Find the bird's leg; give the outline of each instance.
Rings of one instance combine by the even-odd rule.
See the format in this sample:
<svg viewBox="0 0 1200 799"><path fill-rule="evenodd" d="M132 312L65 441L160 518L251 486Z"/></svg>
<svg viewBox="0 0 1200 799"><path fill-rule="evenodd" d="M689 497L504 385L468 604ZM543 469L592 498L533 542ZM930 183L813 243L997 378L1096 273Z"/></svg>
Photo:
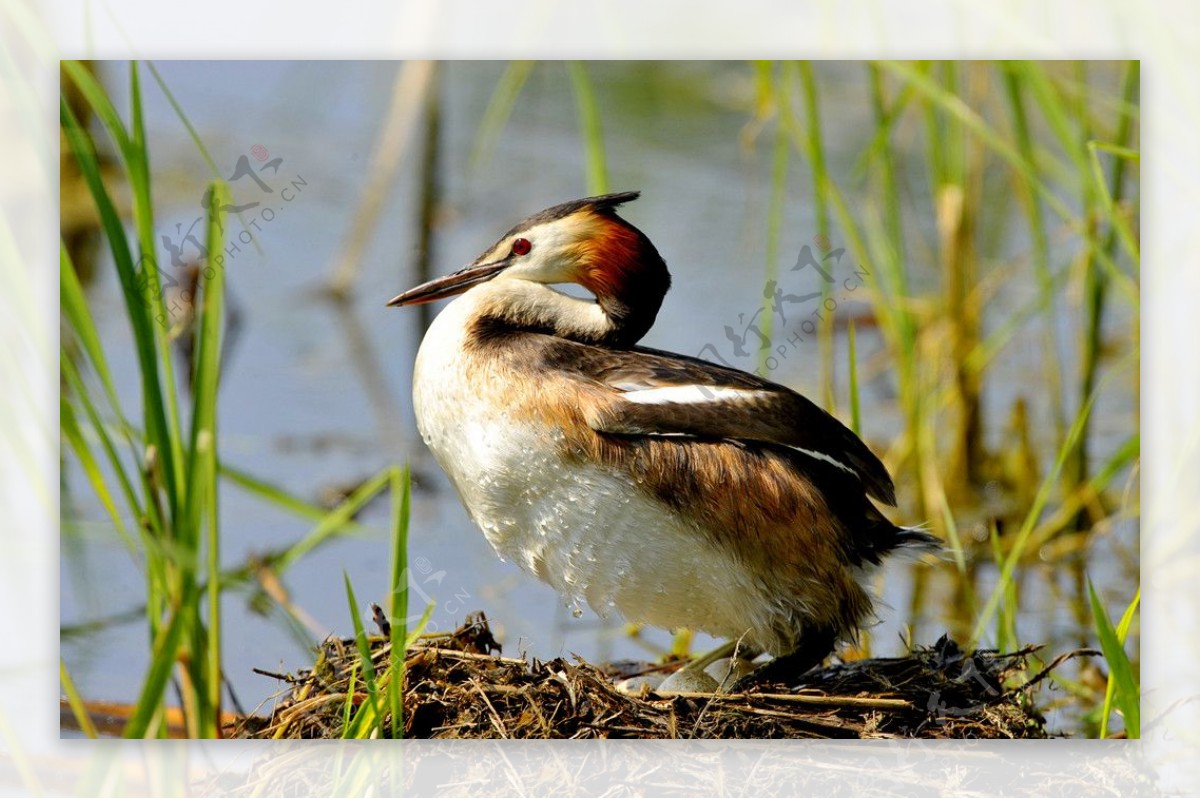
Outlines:
<svg viewBox="0 0 1200 799"><path fill-rule="evenodd" d="M736 682L730 689L731 693L742 692L766 683L785 682L789 685L820 664L833 650L837 640L837 635L833 630L826 628L818 628L805 635L797 648L788 654L777 657L764 664Z"/></svg>

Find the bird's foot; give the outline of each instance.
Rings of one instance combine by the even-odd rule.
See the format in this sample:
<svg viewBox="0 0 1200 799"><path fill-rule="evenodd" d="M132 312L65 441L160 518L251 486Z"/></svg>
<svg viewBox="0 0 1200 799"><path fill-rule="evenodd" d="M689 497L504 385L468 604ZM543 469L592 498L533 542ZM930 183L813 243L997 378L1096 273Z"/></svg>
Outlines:
<svg viewBox="0 0 1200 799"><path fill-rule="evenodd" d="M694 659L664 680L657 690L663 691L727 692L734 683L754 670L751 660L760 653L735 640L722 645Z"/></svg>
<svg viewBox="0 0 1200 799"><path fill-rule="evenodd" d="M815 644L803 645L792 653L777 657L763 664L736 681L729 690L733 693L745 692L770 684L783 684L790 688L797 686L804 675L820 665L833 649L831 638L828 643L823 639Z"/></svg>

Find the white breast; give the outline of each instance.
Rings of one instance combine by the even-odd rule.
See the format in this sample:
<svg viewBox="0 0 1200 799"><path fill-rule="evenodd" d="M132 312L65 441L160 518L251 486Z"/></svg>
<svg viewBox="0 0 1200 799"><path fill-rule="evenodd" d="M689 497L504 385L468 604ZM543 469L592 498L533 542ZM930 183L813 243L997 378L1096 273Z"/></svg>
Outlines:
<svg viewBox="0 0 1200 799"><path fill-rule="evenodd" d="M467 369L463 347L466 324L474 312L476 288L454 301L437 316L421 344L414 373L414 406L421 435L455 487L465 507L497 553L551 585L571 601L585 601L602 617L615 610L629 620L666 628L687 627L734 639L753 630L768 631L780 610L776 587L762 585L724 552L709 545L697 528L642 491L627 474L600 467L564 463L557 448L563 433L514 418L504 401L506 387L488 368ZM771 642L752 635L750 640L771 648Z"/></svg>

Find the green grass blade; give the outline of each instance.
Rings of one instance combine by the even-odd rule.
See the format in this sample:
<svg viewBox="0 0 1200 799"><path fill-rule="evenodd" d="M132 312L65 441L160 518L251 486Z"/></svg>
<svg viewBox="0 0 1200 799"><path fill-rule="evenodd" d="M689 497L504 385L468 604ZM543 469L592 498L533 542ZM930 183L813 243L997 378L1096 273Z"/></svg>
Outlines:
<svg viewBox="0 0 1200 799"><path fill-rule="evenodd" d="M343 572L344 582L354 630L354 635L362 666L362 676L368 697L367 702L359 708L347 731L352 738L368 737L371 725L380 720L378 701L378 690L369 641L364 629L358 604L348 574Z"/></svg>
<svg viewBox="0 0 1200 799"><path fill-rule="evenodd" d="M965 577L967 573L965 554L961 539L954 516L945 492L941 490L938 494L943 523L946 530L957 570L961 576ZM964 585L969 588L969 584L964 581Z"/></svg>
<svg viewBox="0 0 1200 799"><path fill-rule="evenodd" d="M151 332L148 327L149 320L139 292L134 263L120 218L101 178L99 164L91 140L84 132L64 99L60 102L61 122L67 141L96 204L101 226L114 259L135 337L139 339ZM124 133L113 133L111 135L120 136Z"/></svg>
<svg viewBox="0 0 1200 799"><path fill-rule="evenodd" d="M195 604L195 597L185 597L181 604L173 611L167 624L161 626L152 644L150 667L144 679L134 711L123 731L123 737L133 739L145 738L153 726L158 726L166 687L188 628L189 607Z"/></svg>
<svg viewBox="0 0 1200 799"><path fill-rule="evenodd" d="M1131 161L1140 163L1140 151L1112 143L1095 140L1088 141L1088 147L1097 151L1109 153L1117 157Z"/></svg>
<svg viewBox="0 0 1200 799"><path fill-rule="evenodd" d="M977 646L1012 581L1017 563L1024 554L1026 544L1031 535L1069 456L1073 451L1085 428L1100 387L1097 386L1077 415L1057 456L1051 471L1044 479L1020 529L1012 541L1008 556L1004 559L997 583L978 618L971 637L971 647Z"/></svg>
<svg viewBox="0 0 1200 799"><path fill-rule="evenodd" d="M1042 179L1041 170L1037 170L1021 156L1017 149L986 122L979 114L954 93L936 84L929 76L906 64L884 61L880 65L914 88L952 119L977 136L1004 161L1027 180L1043 197L1049 206L1064 219L1071 219L1074 215L1065 202L1052 191Z"/></svg>
<svg viewBox="0 0 1200 799"><path fill-rule="evenodd" d="M909 361L915 349L909 342L910 316L908 311L897 306L879 276L880 271L879 262L868 242L868 237L852 212L836 181L830 178L823 188L842 234L846 236L848 248L854 260L865 273L872 306L879 323L879 328L890 350L896 358L903 374L906 357Z"/></svg>
<svg viewBox="0 0 1200 799"><path fill-rule="evenodd" d="M147 66L160 89L179 119L186 129L193 142L209 169L214 180L221 180L221 175L214 161L196 129L155 66L153 62L146 62Z"/></svg>
<svg viewBox="0 0 1200 799"><path fill-rule="evenodd" d="M198 297L198 315L195 357L193 367L193 406L186 472L189 478L185 504L185 516L188 535L198 535L204 506L202 500L216 480L216 403L219 380L221 333L224 322L224 269L210 262L203 270ZM208 210L207 245L209 252L221 252L222 246L220 208L228 202L229 194L223 183L216 182L211 185L212 202Z"/></svg>
<svg viewBox="0 0 1200 799"><path fill-rule="evenodd" d="M372 694L368 693L368 700L360 705L345 733L345 737L351 739L367 739L380 737L381 714L378 703L370 700Z"/></svg>
<svg viewBox="0 0 1200 799"><path fill-rule="evenodd" d="M1050 263L1050 249L1040 197L1028 180L1021 178L1019 199L1024 207L1032 240L1034 271L1038 281L1041 295L1039 306L1045 312L1044 347L1043 357L1048 359L1044 368L1055 428L1056 446L1060 446L1065 433L1065 420L1060 369L1055 354L1059 352L1059 337L1054 310L1054 280ZM1036 165L1035 143L1030 130L1021 81L1016 70L1006 66L1003 72L1009 109L1012 119L1018 152L1025 161Z"/></svg>
<svg viewBox="0 0 1200 799"><path fill-rule="evenodd" d="M389 682L388 697L391 716L391 733L393 738L402 738L404 732L403 709L404 670L406 657L408 594L407 555L411 494L411 481L408 467L401 470L394 467L391 471L391 492L393 500L392 529L392 569L390 585L388 615L390 623L391 656L390 663L391 678Z"/></svg>
<svg viewBox="0 0 1200 799"><path fill-rule="evenodd" d="M214 180L222 180L222 176L203 141L182 106L177 100L153 62L145 62L159 87L178 118L184 126L197 149L209 169L211 175ZM236 210L235 214L243 229L248 229L242 210ZM262 246L258 236L252 238L252 245L258 253L263 254Z"/></svg>
<svg viewBox="0 0 1200 799"><path fill-rule="evenodd" d="M306 519L315 520L324 519L329 513L329 509L300 498L280 487L238 468L219 461L218 468L221 476L236 486L266 502ZM356 529L361 526L353 522L347 522L343 527L347 529Z"/></svg>
<svg viewBox="0 0 1200 799"><path fill-rule="evenodd" d="M965 358L965 365L970 371L981 374L1025 326L1027 322L1043 310L1053 310L1052 300L1054 292L1062 288L1071 275L1071 268L1068 264L1049 276L1050 287L1048 291L1044 289L1036 296L1004 318L986 338L976 342ZM1047 371L1056 372L1061 369L1056 356L1057 348L1048 349L1049 358L1055 359ZM1049 392L1052 397L1061 398L1061 384L1054 378ZM1053 388L1056 384L1060 386L1057 391ZM1058 436L1060 444L1062 436Z"/></svg>
<svg viewBox="0 0 1200 799"><path fill-rule="evenodd" d="M1065 222L1081 227L1080 233L1086 236L1096 258L1105 269L1116 277L1116 285L1131 301L1137 297L1137 284L1115 264L1110 254L1104 251L1095 240L1093 231L1088 230L1068 204L1056 194L1043 177L1052 170L1046 167L1039 169L1022 158L1018 150L983 119L981 115L955 94L940 87L928 76L908 65L897 62L881 62L881 65L912 85L914 89L940 108L965 129L973 134L1032 186L1054 213ZM1086 158L1083 163L1086 171Z"/></svg>
<svg viewBox="0 0 1200 799"><path fill-rule="evenodd" d="M1015 580L1009 580L1004 585L1003 596L996 613L996 648L1002 652L1015 651L1020 645L1016 631L1016 620L1018 605ZM998 563L1003 560L1002 551L997 528L994 522L988 525L989 541L994 561Z"/></svg>
<svg viewBox="0 0 1200 799"><path fill-rule="evenodd" d="M1088 590L1093 619L1101 647L1109 667L1109 677L1101 724L1101 738L1107 735L1107 723L1112 703L1120 708L1125 722L1126 736L1131 739L1140 739L1140 692L1128 657L1125 652L1123 638L1113 626L1090 580L1088 580ZM1122 623L1126 632L1140 599L1140 589L1123 616Z"/></svg>
<svg viewBox="0 0 1200 799"><path fill-rule="evenodd" d="M1102 251L1107 254L1115 252L1115 241L1119 238L1135 270L1140 267L1140 246L1126 216L1118 207L1118 203L1125 195L1124 186L1128 165L1138 159L1125 156L1114 157L1108 180L1105 180L1099 162L1096 143L1090 140L1086 143L1088 159L1099 179L1099 188L1104 200L1110 227L1102 246ZM1126 62L1126 69L1122 79L1122 90L1123 110L1119 118L1114 141L1106 148L1111 152L1129 151L1134 134L1136 100L1140 89L1140 62L1133 60Z"/></svg>
<svg viewBox="0 0 1200 799"><path fill-rule="evenodd" d="M1113 230L1121 242L1132 263L1140 263L1140 246L1124 215L1118 211L1114 198L1113 193L1103 172L1103 168L1098 154L1099 150L1098 143L1094 140L1087 143L1090 171L1098 193L1102 200L1104 210L1110 221Z"/></svg>
<svg viewBox="0 0 1200 799"><path fill-rule="evenodd" d="M60 242L60 305L62 317L81 344L102 384L111 409L116 416L119 429L129 447L133 460L137 460L138 452L128 423L124 418L99 337L92 316L65 245ZM85 411L95 429L130 508L138 518L142 516L141 504L132 488L132 484L111 440L104 427L70 353L60 352L61 369L65 381L85 405ZM106 505L114 519L120 535L132 546L132 540L112 508ZM89 474L94 486L99 490L96 478L100 475L97 471ZM78 453L85 448L75 447Z"/></svg>
<svg viewBox="0 0 1200 799"><path fill-rule="evenodd" d="M1081 509L1089 496L1100 496L1108 487L1111 482L1140 456L1140 434L1134 433L1125 439L1096 473L1090 477L1085 489L1078 489L1062 503L1052 516L1040 525L1032 541L1033 546L1040 546L1069 525L1071 520Z"/></svg>
<svg viewBox="0 0 1200 799"><path fill-rule="evenodd" d="M858 436L862 436L862 425L858 377L858 371L856 341L856 334L854 322L850 321L848 328L848 363L849 401L851 421L851 430Z"/></svg>
<svg viewBox="0 0 1200 799"><path fill-rule="evenodd" d="M820 114L819 92L812 61L801 61L795 65L802 90L808 139L808 151L813 168L814 186L814 207L819 235L826 237L830 234L830 223L828 207L821 189L828 177ZM792 70L786 69L784 75L790 74Z"/></svg>
<svg viewBox="0 0 1200 799"><path fill-rule="evenodd" d="M825 243L820 249L830 246L831 237L830 214L827 198L823 188L829 179L823 138L818 87L812 61L802 61L795 66L803 94L808 145L808 155L813 171L812 197L816 220L818 241ZM834 351L833 331L834 317L833 313L821 313L819 321L819 345L821 360L821 381L825 395L824 404L831 413L836 411ZM821 281L821 301L823 305L830 299L832 291L832 283ZM792 69L784 69L785 78L792 73Z"/></svg>
<svg viewBox="0 0 1200 799"><path fill-rule="evenodd" d="M129 182L132 193L135 227L142 258L146 265L144 270L149 294L148 303L157 324L152 330L156 333L153 340L162 376L161 392L166 407L158 411L164 417L167 433L165 441L158 441L161 451L169 454L164 463L171 468L163 470L168 497L172 504L172 518L176 518L179 502L185 491L183 440L170 339L168 333L168 313L166 297L160 277L163 273L157 261L154 231L154 207L151 191L151 171L144 127L138 64L130 63L131 147L126 158ZM178 282L167 275L172 283Z"/></svg>
<svg viewBox="0 0 1200 799"><path fill-rule="evenodd" d="M1117 636L1120 643L1124 644L1133 619L1140 604L1140 586L1136 592L1134 597L1122 615L1122 617L1116 629Z"/></svg>
<svg viewBox="0 0 1200 799"><path fill-rule="evenodd" d="M873 101L876 111L876 128L871 141L859 155L851 172L853 178L860 179L867 175L873 161L890 158L892 154L892 146L890 140L897 123L915 95L911 86L903 84L890 105L885 107L883 101L883 84L877 65L868 64L871 75Z"/></svg>
<svg viewBox="0 0 1200 799"><path fill-rule="evenodd" d="M1078 124L1087 124L1084 114L1073 116L1066 112L1074 106L1047 72L1043 64L1027 61L1015 61L1005 63L1005 68L1033 99L1042 115L1046 120L1062 151L1071 161L1076 174L1083 174L1086 170L1086 158L1078 146L1081 139ZM1055 166L1048 165L1042 167L1043 172L1055 171ZM1039 157L1049 160L1049 154L1043 151Z"/></svg>
<svg viewBox="0 0 1200 799"><path fill-rule="evenodd" d="M136 64L131 64L131 102L133 119L132 128L126 128L102 86L90 72L78 62L65 61L63 67L104 126L122 158L133 197L133 214L142 256L140 266L133 262L122 225L112 226L105 206L112 206L111 200L98 196L99 169L96 165L94 178L82 157L96 162L90 140L80 129L69 108L65 108L63 126L101 214L103 228L114 256L125 292L127 309L139 347L152 343L163 364L168 397L174 397L169 348L164 336L153 336L155 322L165 325L166 314L159 271L154 255L153 218L149 173ZM147 433L171 455L171 460L164 464L169 486L176 488L175 476L182 457L177 447L179 435L165 436L167 418L164 413L162 425L146 424ZM157 404L146 412L159 411L163 397L161 384L157 384L158 372L156 368L153 373L157 385L145 400L157 400ZM172 431L178 433L177 414L173 400L171 406ZM83 139L83 145L76 147L76 135ZM142 363L144 378L149 374ZM174 503L175 492L169 492ZM138 298L131 303L131 294ZM114 212L111 217L119 222Z"/></svg>
<svg viewBox="0 0 1200 799"><path fill-rule="evenodd" d="M593 86L584 63L572 61L567 64L575 96L585 151L586 182L588 193L592 195L602 194L608 192L608 182L604 143L599 110Z"/></svg>
<svg viewBox="0 0 1200 799"><path fill-rule="evenodd" d="M206 652L208 705L219 737L220 725L222 674L220 593L222 588L220 562L217 406L224 318L224 269L210 260L203 272L196 372L193 395L193 420L200 420L193 428L193 455L200 450L204 487L204 511L207 521L207 591L208 607ZM228 189L223 182L213 182L206 244L208 253L222 252L224 223L221 210L230 200ZM202 443L199 439L207 433L209 440Z"/></svg>
<svg viewBox="0 0 1200 799"><path fill-rule="evenodd" d="M346 739L351 738L351 721L353 717L354 701L355 692L357 687L357 681L359 670L359 663L352 663L348 679L346 698L342 710L342 720L343 722L341 738Z"/></svg>
<svg viewBox="0 0 1200 799"><path fill-rule="evenodd" d="M98 464L84 436L73 407L65 394L60 397L60 430L65 439L69 442L97 496L108 513L117 533L133 554L137 552L136 543L126 527ZM88 416L130 509L138 519L145 515L137 495L111 440L86 392L74 365L65 356L61 361L61 371L69 387L80 399ZM147 519L152 524L156 524L157 519Z"/></svg>
<svg viewBox="0 0 1200 799"><path fill-rule="evenodd" d="M66 696L69 706L81 732L90 739L97 739L98 733L94 724L70 676L65 662L60 658L60 682L63 692Z"/></svg>
<svg viewBox="0 0 1200 799"><path fill-rule="evenodd" d="M509 61L494 91L482 118L469 160L470 170L475 171L490 159L496 143L511 114L520 93L533 69L535 61Z"/></svg>
<svg viewBox="0 0 1200 799"><path fill-rule="evenodd" d="M123 158L129 151L131 144L130 138L125 126L103 87L92 73L80 62L66 59L62 64L63 69L73 82L106 129Z"/></svg>
<svg viewBox="0 0 1200 799"><path fill-rule="evenodd" d="M770 206L768 212L766 236L766 252L764 286L773 286L777 281L780 243L785 205L789 154L786 131L782 125L778 125L772 149L772 169ZM758 349L758 370L761 375L767 374L772 342L775 310L773 304L774 296L763 294L763 312L760 317L762 337Z"/></svg>
<svg viewBox="0 0 1200 799"><path fill-rule="evenodd" d="M64 441L70 444L76 455L84 472L102 505L108 513L115 527L132 550L136 548L124 526L114 501L97 463L84 437L73 408L65 396L60 397L60 430Z"/></svg>
<svg viewBox="0 0 1200 799"><path fill-rule="evenodd" d="M163 392L160 381L156 348L157 335L149 309L158 299L151 289L148 274L156 274L154 267L143 263L141 270L135 266L124 229L114 204L102 180L96 154L90 140L83 131L66 102L62 100L60 104L61 123L69 144L96 205L103 231L116 266L136 349L141 380L142 400L147 441L159 447L160 452L170 453L173 449L171 430L168 426ZM168 457L161 460L165 479L169 488L175 486L175 463ZM171 518L176 518L177 500L175 491L167 490ZM116 138L124 137L123 129L109 131Z"/></svg>
<svg viewBox="0 0 1200 799"><path fill-rule="evenodd" d="M385 469L357 489L343 502L325 515L315 527L306 536L271 559L271 563L277 572L281 574L295 562L326 542L349 526L354 516L388 484L390 477L389 470Z"/></svg>
<svg viewBox="0 0 1200 799"><path fill-rule="evenodd" d="M81 285L64 242L60 238L60 306L62 315L83 347L105 391L113 410L119 412L120 404L98 333Z"/></svg>
<svg viewBox="0 0 1200 799"><path fill-rule="evenodd" d="M189 733L203 738L220 736L221 669L220 625L220 594L222 583L219 562L219 487L217 481L217 423L216 400L218 390L221 331L223 324L224 270L210 263L203 269L197 307L195 363L192 367L193 389L191 428L186 447L173 435L171 449L183 453L181 476L186 481L173 528L176 557L171 558L173 594L195 597L193 605L184 605L189 621L186 639L187 655L185 666L188 676L183 693L184 706L188 714ZM221 207L228 203L228 192L222 184L213 184L210 194L211 202L207 224L207 244L214 253L221 251ZM206 586L203 594L207 612L207 624L200 622L201 582ZM206 573L202 581L199 575L201 569Z"/></svg>
<svg viewBox="0 0 1200 799"><path fill-rule="evenodd" d="M897 282L889 277L898 274L903 278L903 270L885 269L879 265L888 261L887 253L880 253L878 246L883 237L865 235L862 225L852 212L835 179L826 170L824 180L814 189L846 238L848 248L854 259L866 273L866 280L872 305L879 323L879 327L891 352L896 355L902 375L907 371L903 358L912 351L909 319L910 315L903 302L907 300L907 291L896 289ZM791 112L787 103L781 106L781 120L798 150L811 158L812 138ZM787 69L784 75L790 75L796 69ZM905 299L898 302L897 293Z"/></svg>
<svg viewBox="0 0 1200 799"><path fill-rule="evenodd" d="M416 625L409 630L405 643L405 649L411 647L420 637L423 634L428 623L436 606L436 602L431 600L427 605Z"/></svg>
<svg viewBox="0 0 1200 799"><path fill-rule="evenodd" d="M879 162L878 176L879 186L878 194L883 207L883 236L878 237L875 243L880 252L878 260L883 270L881 280L891 298L886 304L906 301L910 294L908 276L903 260L906 247L902 219L899 186L893 146L890 139L891 120L895 118L897 101L891 108L886 102L884 77L877 65L872 64L868 66L871 88L873 114L877 128L886 133L877 151ZM881 317L886 322L889 318L899 325L894 334L905 345L897 354L903 357L913 357L916 328L908 311L903 311ZM938 131L936 126L928 126L931 140ZM912 87L904 84L905 93L912 96ZM931 143L931 149L936 149L936 145Z"/></svg>

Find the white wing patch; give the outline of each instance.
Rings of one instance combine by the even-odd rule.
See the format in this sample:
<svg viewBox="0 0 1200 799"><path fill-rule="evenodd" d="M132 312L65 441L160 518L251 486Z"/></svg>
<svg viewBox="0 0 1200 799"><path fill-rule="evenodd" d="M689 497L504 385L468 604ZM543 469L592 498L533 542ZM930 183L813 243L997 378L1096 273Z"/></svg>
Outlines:
<svg viewBox="0 0 1200 799"><path fill-rule="evenodd" d="M667 405L718 406L724 404L733 406L758 400L770 396L771 392L722 386L692 384L628 390L622 396L626 401L641 405ZM825 453L796 446L789 446L792 450L828 463L861 480L862 476L857 470ZM679 436L692 437L690 433L650 433L656 436ZM736 413L742 410L732 406L729 411ZM729 435L733 439L739 436Z"/></svg>
<svg viewBox="0 0 1200 799"><path fill-rule="evenodd" d="M695 405L758 400L769 393L763 391L704 385L680 385L630 391L623 395L623 399L638 404L650 405L673 404L690 404Z"/></svg>
<svg viewBox="0 0 1200 799"><path fill-rule="evenodd" d="M861 479L859 473L854 469L824 453L794 446L789 448L813 458L827 462Z"/></svg>

